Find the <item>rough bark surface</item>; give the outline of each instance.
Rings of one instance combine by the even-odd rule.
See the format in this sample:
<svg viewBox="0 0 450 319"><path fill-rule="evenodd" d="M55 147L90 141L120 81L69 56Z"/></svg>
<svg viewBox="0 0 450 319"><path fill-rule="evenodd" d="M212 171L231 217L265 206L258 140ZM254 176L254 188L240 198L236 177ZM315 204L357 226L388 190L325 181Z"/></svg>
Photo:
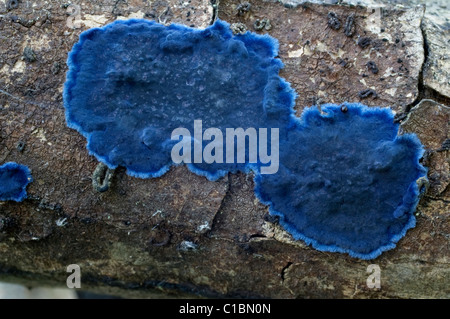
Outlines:
<svg viewBox="0 0 450 319"><path fill-rule="evenodd" d="M304 107L322 103L340 103L346 101L360 101L367 105L389 105L397 112L401 112L418 97L418 78L424 60L423 41L420 26L424 11L422 6L407 10L394 9L383 12L378 16L369 8L356 6L335 6L314 4L284 5L276 1L254 1L251 10L242 14L238 14L239 0L224 0L220 2L218 16L223 20L233 23L244 23L249 31L269 34L278 39L280 44L279 55L286 67L280 74L289 81L298 94L297 103L298 115ZM266 19L270 19L271 29L255 30L255 21ZM341 26L337 30L329 25L329 12L334 12ZM365 96L360 96L364 90L373 90L376 94ZM353 21L346 27L347 18ZM376 67L371 69L368 64Z"/></svg>
<svg viewBox="0 0 450 319"><path fill-rule="evenodd" d="M373 20L372 11L363 6L311 4L289 5L274 1L251 1L251 11L239 13L237 0L225 0L211 4L207 0L161 1L116 0L80 2L78 8L63 1L29 2L19 0L17 8L11 8L8 1L0 1L0 163L15 161L29 166L35 180L28 188L29 198L22 203L0 202L0 279L35 285L65 285L67 264L79 264L82 274L82 289L128 297L159 297L380 298L449 298L450 271L449 111L448 105L418 99L426 95L421 80L422 66L426 53L420 28L424 7L383 10L380 29ZM362 261L343 254L319 252L292 238L268 214L268 209L255 198L253 176L242 174L229 175L215 182L193 174L183 167L175 168L160 178L144 180L130 177L121 169L117 170L110 189L104 193L93 191L91 178L97 162L86 150L84 137L66 126L61 92L65 78L67 54L83 30L127 17L149 18L167 24L176 22L203 28L217 17L230 23L243 23L248 30L272 35L280 41L280 56L286 64L281 75L289 81L297 92L296 109L299 114L304 107L327 102L360 101L366 104L391 107L402 121L402 131L418 133L428 151L423 161L429 168L430 188L417 209L417 224L394 249L371 261ZM381 269L381 289L369 289L366 284L368 264L378 264ZM337 31L329 26L327 15L333 11L343 24ZM344 24L349 16L353 16L354 26L350 35L345 35ZM271 27L255 30L255 20L270 19ZM361 99L357 93L370 88L378 94ZM365 48L357 44L361 38L370 38L370 44ZM370 60L379 68L376 74L366 65ZM440 102L446 101L443 93L437 93Z"/></svg>

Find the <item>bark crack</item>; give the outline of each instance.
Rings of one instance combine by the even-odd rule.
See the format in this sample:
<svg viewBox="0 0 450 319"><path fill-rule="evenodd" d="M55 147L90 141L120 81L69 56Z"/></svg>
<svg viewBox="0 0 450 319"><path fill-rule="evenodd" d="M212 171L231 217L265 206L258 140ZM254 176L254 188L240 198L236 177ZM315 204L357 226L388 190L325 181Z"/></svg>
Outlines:
<svg viewBox="0 0 450 319"><path fill-rule="evenodd" d="M217 217L218 215L223 209L224 208L226 199L230 196L231 196L230 191L231 193L231 173L228 173L227 178L228 180L226 192L221 201L221 202L212 219L210 229L209 231L205 233L206 237L207 235L209 238L213 231L217 221Z"/></svg>
<svg viewBox="0 0 450 319"><path fill-rule="evenodd" d="M289 268L293 263L292 262L288 262L282 269L280 274L282 282L284 282L286 278L285 279L286 273Z"/></svg>

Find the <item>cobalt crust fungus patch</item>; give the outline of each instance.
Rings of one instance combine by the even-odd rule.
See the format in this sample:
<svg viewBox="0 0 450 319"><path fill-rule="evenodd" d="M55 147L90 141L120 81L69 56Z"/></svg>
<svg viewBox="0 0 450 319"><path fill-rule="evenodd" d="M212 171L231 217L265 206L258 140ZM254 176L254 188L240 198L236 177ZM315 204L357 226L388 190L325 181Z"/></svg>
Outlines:
<svg viewBox="0 0 450 319"><path fill-rule="evenodd" d="M372 259L378 256L384 251L394 248L397 241L404 236L407 230L415 226L414 212L419 200L421 190L415 181L426 176L427 170L418 162L423 152L422 145L416 136L412 134L397 135L399 125L394 122L394 115L390 109L369 107L355 103L345 103L341 105L326 104L322 106L323 115L317 108L307 108L288 135L287 140L280 144L280 169L275 175L256 175L256 193L261 200L270 206L270 212L280 217L280 224L292 234L295 239L304 241L317 249L324 251L349 253L351 256L363 259Z"/></svg>
<svg viewBox="0 0 450 319"><path fill-rule="evenodd" d="M12 162L8 162L0 167L0 201L12 201L21 202L27 197L26 188L29 183L32 182L32 179L30 171L28 167L23 165Z"/></svg>
<svg viewBox="0 0 450 319"><path fill-rule="evenodd" d="M201 120L203 128L216 128L223 132L228 128L283 128L293 112L295 94L289 84L279 77L278 72L283 66L280 60L276 59L278 44L274 38L248 33L234 37L227 23L219 21L204 30L194 29L174 24L167 27L152 21L133 19L125 21L117 21L102 28L91 29L81 34L80 39L69 55L68 61L69 69L64 89L64 99L67 123L86 137L88 151L111 168L123 165L130 175L144 178L161 176L172 166L171 151L176 141L171 139L171 131L180 127L194 132L194 120ZM207 164L193 161L188 166L190 170L211 180L215 180L229 172L247 171L251 168L257 169L258 162L252 163L247 159L240 162L235 151L232 160L224 161L225 151L221 163L217 162ZM207 143L193 135L191 143L192 155L196 144L201 144L202 150Z"/></svg>
<svg viewBox="0 0 450 319"><path fill-rule="evenodd" d="M198 146L203 150L210 141L223 138L216 130L205 139L209 127L224 131L228 128L257 129L276 129L279 135L279 162L275 174L263 174L261 160L252 161L248 151L242 159L236 150L230 161L225 161L225 153L214 153L214 161L207 163L200 161L184 161L193 172L215 180L228 173L253 171L255 175L255 192L260 200L270 206L271 214L279 216L281 225L297 240L302 240L319 250L347 253L356 258L373 259L396 244L415 223L414 213L421 190L415 181L426 176L426 169L419 164L423 146L413 134L399 135L392 113L388 108L369 108L360 104L324 105L322 109L307 108L300 119L294 116L295 91L278 74L283 65L277 57L279 45L274 38L249 33L233 35L228 24L220 20L204 30L194 29L174 24L167 27L151 21L134 19L114 23L83 32L68 57L69 69L64 89L64 102L68 126L75 129L87 138L87 149L100 161L112 168L126 166L128 174L143 178L160 177L175 163L170 155L176 141L171 138L171 132L180 127L195 133L195 123L201 121L200 135L193 134L187 144L192 154ZM272 150L273 140L267 138L268 149Z"/></svg>

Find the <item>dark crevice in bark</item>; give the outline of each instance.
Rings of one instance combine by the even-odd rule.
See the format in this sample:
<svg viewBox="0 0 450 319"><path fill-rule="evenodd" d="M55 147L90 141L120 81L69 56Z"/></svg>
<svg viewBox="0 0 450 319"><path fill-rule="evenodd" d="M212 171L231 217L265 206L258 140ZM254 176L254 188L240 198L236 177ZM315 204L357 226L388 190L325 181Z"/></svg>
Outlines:
<svg viewBox="0 0 450 319"><path fill-rule="evenodd" d="M210 0L210 3L213 9L213 13L210 21L210 25L214 24L214 23L218 17L219 5L219 0Z"/></svg>
<svg viewBox="0 0 450 319"><path fill-rule="evenodd" d="M289 267L293 264L292 262L288 262L286 265L286 266L283 267L281 271L281 278L284 283L285 277L286 271L287 271Z"/></svg>
<svg viewBox="0 0 450 319"><path fill-rule="evenodd" d="M424 61L421 68L418 79L418 95L415 101L410 104L406 106L405 111L407 113L415 106L420 103L424 99L430 99L442 104L446 105L450 105L450 98L446 97L435 90L431 88L424 85L424 80L423 71L428 61L429 57L429 49L426 34L421 24L421 31L423 39L424 55Z"/></svg>
<svg viewBox="0 0 450 319"><path fill-rule="evenodd" d="M231 173L228 173L228 177L227 175L228 181L227 188L225 196L223 197L219 207L215 213L215 215L213 219L212 218L211 226L209 231L205 233L206 236L211 237L212 232L213 233L217 220L218 213L219 214L220 214L224 207L227 200L231 195Z"/></svg>

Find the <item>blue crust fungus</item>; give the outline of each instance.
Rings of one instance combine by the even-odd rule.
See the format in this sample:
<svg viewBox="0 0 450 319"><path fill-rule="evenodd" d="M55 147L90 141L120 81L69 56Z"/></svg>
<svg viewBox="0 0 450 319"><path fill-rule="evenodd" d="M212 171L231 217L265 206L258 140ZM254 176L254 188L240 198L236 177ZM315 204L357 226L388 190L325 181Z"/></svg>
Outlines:
<svg viewBox="0 0 450 319"><path fill-rule="evenodd" d="M26 189L27 186L32 180L31 174L29 168L26 166L12 162L8 162L0 167L0 201L13 201L20 202L24 200L27 196Z"/></svg>
<svg viewBox="0 0 450 319"><path fill-rule="evenodd" d="M419 188L415 181L426 176L426 170L419 163L423 147L414 135L397 136L398 128L389 109L371 108L358 104L324 105L322 113L316 108L306 109L300 119L295 117L293 109L295 93L278 74L283 65L277 57L278 44L274 38L249 33L233 36L227 23L220 21L202 31L179 25L164 26L151 21L131 19L84 31L68 57L69 69L64 89L64 101L67 123L87 138L87 149L99 160L111 168L123 165L130 175L145 178L162 176L173 164L186 163L191 171L214 180L229 172L253 170L255 175L255 191L260 200L269 205L271 214L280 216L280 224L298 240L302 240L319 250L347 253L356 258L371 259L392 248L415 223L414 211L419 200ZM235 148L228 159L228 151L210 146L226 138L220 134L230 128L248 130L271 131L268 138L257 146L259 157L250 156L251 137L245 137L248 152ZM183 162L173 160L173 147L185 140L173 138L172 133L179 128L188 133L187 148L183 148ZM268 156L260 157L262 150L276 155L277 168L271 173L262 172ZM209 152L213 160L203 161L195 158L196 147ZM272 150L274 133L278 133L277 147Z"/></svg>
<svg viewBox="0 0 450 319"><path fill-rule="evenodd" d="M279 77L278 73L283 65L276 57L279 45L274 38L249 33L233 36L226 22L218 21L204 30L194 29L174 24L167 27L148 20L133 19L125 21L117 21L103 27L88 30L80 35L80 39L70 52L68 60L69 69L64 89L64 100L68 126L77 130L88 139L87 149L110 168L122 166L127 168L128 174L144 178L161 176L173 165L171 151L177 140L171 140L171 132L178 127L186 129L193 135L190 143L193 155L196 144L204 149L211 140L224 139L218 131L225 132L227 128L268 128L283 128L292 114L295 95L289 84ZM234 152L233 160L226 161L226 150L221 154L210 151L214 158L214 163L206 163L195 159L184 161L193 172L214 180L229 172L244 171L258 168L261 163L259 159L249 159L248 152L243 160L238 158L238 151ZM194 135L194 120L200 120L200 137ZM202 131L209 137L202 141ZM207 127L216 129L206 132Z"/></svg>
<svg viewBox="0 0 450 319"><path fill-rule="evenodd" d="M394 248L397 241L404 236L407 230L415 226L414 212L419 199L420 188L415 181L426 176L426 169L418 162L423 152L421 143L415 135L406 134L398 136L398 125L394 123L392 112L387 108L371 108L358 104L345 103L341 106L329 104L322 106L323 115L317 108L307 108L288 134L287 140L280 142L280 167L276 174L255 176L256 192L261 201L269 205L271 214L280 216L280 224L298 240L302 240L319 250L348 253L352 256L363 259L372 259L378 256L384 251Z"/></svg>

